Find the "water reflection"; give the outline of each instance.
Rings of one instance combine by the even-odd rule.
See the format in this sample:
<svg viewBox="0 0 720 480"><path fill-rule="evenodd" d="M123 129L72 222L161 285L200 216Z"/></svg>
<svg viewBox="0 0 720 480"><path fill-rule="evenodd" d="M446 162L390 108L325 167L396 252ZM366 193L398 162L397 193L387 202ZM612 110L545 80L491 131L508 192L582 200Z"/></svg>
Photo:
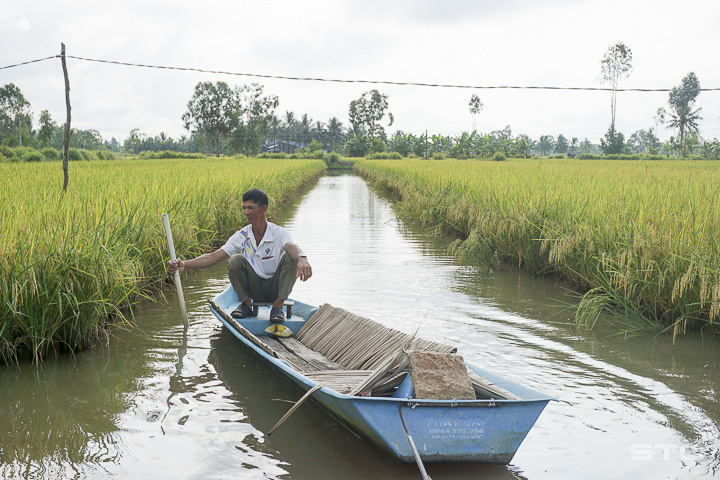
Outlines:
<svg viewBox="0 0 720 480"><path fill-rule="evenodd" d="M310 282L298 284L293 295L313 304L331 303L412 334L420 326L420 336L455 344L466 359L561 399L548 407L521 446L511 466L427 465L433 479L478 478L684 478L711 477L719 467L718 339L689 335L673 346L669 337L622 338L576 332L570 326L570 314L561 307L567 293L550 279L532 278L510 268L497 272L459 262L445 253L449 241L398 221L389 200L354 176L325 177L296 204L275 219L288 227L309 256L315 273ZM183 336L179 307L171 291L167 302L143 303L136 311L138 329L114 332L110 342L87 352L47 362L38 368L27 365L0 369L0 475L4 478L339 478L418 479L417 466L401 464L347 430L312 403L302 406L267 442L262 436L290 407L280 400L297 400L301 393L246 350L210 314L205 300L226 288L226 266L187 275L183 282L190 320L187 338Z"/></svg>
<svg viewBox="0 0 720 480"><path fill-rule="evenodd" d="M71 477L86 469L85 464L91 464L99 468L104 462L115 462L121 453L117 447L119 440L115 417L128 408L129 401L117 392L133 392L137 379L147 373L146 363L120 360L108 371L108 358L102 355L80 354L75 357L64 357L35 368L5 367L0 378L0 472L1 478Z"/></svg>

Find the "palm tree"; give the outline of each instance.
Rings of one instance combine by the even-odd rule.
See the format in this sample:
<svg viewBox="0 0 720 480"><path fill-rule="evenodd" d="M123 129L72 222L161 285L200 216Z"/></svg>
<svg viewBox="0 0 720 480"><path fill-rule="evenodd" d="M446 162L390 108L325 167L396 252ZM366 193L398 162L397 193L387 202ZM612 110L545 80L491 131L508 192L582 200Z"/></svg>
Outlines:
<svg viewBox="0 0 720 480"><path fill-rule="evenodd" d="M581 153L592 153L593 149L593 146L589 139L585 138L580 144L579 146Z"/></svg>
<svg viewBox="0 0 720 480"><path fill-rule="evenodd" d="M667 113L669 118L667 121L669 127L676 129L678 136L678 143L684 146L686 138L689 134L699 134L698 121L702 119L699 114L702 108L693 109L696 99L699 94L700 85L697 76L692 71L684 77L679 87L674 87L670 93L668 103L671 111Z"/></svg>
<svg viewBox="0 0 720 480"><path fill-rule="evenodd" d="M319 142L324 144L326 130L325 129L325 125L320 121L316 121L312 129L312 138Z"/></svg>
<svg viewBox="0 0 720 480"><path fill-rule="evenodd" d="M285 140L290 140L294 138L295 128L297 124L297 119L296 121L294 112L286 111L285 113L284 126Z"/></svg>
<svg viewBox="0 0 720 480"><path fill-rule="evenodd" d="M554 138L548 134L541 136L537 145L537 148L540 154L544 156L549 154L554 150L555 146Z"/></svg>
<svg viewBox="0 0 720 480"><path fill-rule="evenodd" d="M342 138L343 132L343 126L341 121L339 121L337 117L333 117L328 120L327 126L327 132L330 138L331 144L331 151L335 151L335 145L337 139Z"/></svg>
<svg viewBox="0 0 720 480"><path fill-rule="evenodd" d="M564 154L568 153L568 142L565 136L561 134L560 134L557 139L554 150L555 153Z"/></svg>
<svg viewBox="0 0 720 480"><path fill-rule="evenodd" d="M277 145L277 132L278 130L281 126L281 120L276 116L278 115L273 114L270 118L269 122L269 126L272 130L273 134L273 145Z"/></svg>
<svg viewBox="0 0 720 480"><path fill-rule="evenodd" d="M312 128L312 120L307 114L303 114L302 118L297 124L299 132L301 142L307 144L309 143L310 139L310 135Z"/></svg>
<svg viewBox="0 0 720 480"><path fill-rule="evenodd" d="M577 153L577 152L579 149L579 141L577 137L572 137L570 147L570 153Z"/></svg>
<svg viewBox="0 0 720 480"><path fill-rule="evenodd" d="M689 134L699 134L698 121L702 119L698 113L703 109L699 108L694 110L686 106L675 111L669 113L669 118L668 125L678 130L678 141L683 143Z"/></svg>

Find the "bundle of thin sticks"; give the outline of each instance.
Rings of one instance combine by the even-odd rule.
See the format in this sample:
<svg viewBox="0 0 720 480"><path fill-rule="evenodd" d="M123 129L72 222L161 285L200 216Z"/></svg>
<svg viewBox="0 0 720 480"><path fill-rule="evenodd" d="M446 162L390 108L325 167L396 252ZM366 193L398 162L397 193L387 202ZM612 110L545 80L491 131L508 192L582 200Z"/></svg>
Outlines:
<svg viewBox="0 0 720 480"><path fill-rule="evenodd" d="M457 348L441 343L417 338L384 326L372 320L351 313L324 303L296 334L296 338L306 346L324 355L329 359L342 365L349 369L366 370L375 370L382 366L389 366L401 351L411 349L445 353L455 353Z"/></svg>

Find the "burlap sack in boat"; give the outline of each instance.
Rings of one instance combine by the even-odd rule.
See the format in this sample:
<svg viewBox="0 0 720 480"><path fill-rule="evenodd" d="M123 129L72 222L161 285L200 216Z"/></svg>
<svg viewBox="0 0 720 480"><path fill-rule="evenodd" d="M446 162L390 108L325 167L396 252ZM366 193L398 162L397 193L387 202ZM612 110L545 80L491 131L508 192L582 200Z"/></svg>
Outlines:
<svg viewBox="0 0 720 480"><path fill-rule="evenodd" d="M475 399L476 397L462 357L456 354L436 353L415 351L410 353L410 371L411 379L416 399Z"/></svg>

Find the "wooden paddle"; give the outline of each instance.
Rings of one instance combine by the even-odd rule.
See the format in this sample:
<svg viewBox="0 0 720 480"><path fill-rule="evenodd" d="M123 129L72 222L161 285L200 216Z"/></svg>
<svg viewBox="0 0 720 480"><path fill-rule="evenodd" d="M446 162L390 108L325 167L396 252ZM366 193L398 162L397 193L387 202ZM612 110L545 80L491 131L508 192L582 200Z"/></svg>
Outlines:
<svg viewBox="0 0 720 480"><path fill-rule="evenodd" d="M187 332L189 324L187 314L179 271L176 271L174 275L174 280L176 287L183 317L184 332ZM176 261L176 254L174 246L173 238L170 226L168 213L164 213L163 218L170 254L171 260Z"/></svg>

